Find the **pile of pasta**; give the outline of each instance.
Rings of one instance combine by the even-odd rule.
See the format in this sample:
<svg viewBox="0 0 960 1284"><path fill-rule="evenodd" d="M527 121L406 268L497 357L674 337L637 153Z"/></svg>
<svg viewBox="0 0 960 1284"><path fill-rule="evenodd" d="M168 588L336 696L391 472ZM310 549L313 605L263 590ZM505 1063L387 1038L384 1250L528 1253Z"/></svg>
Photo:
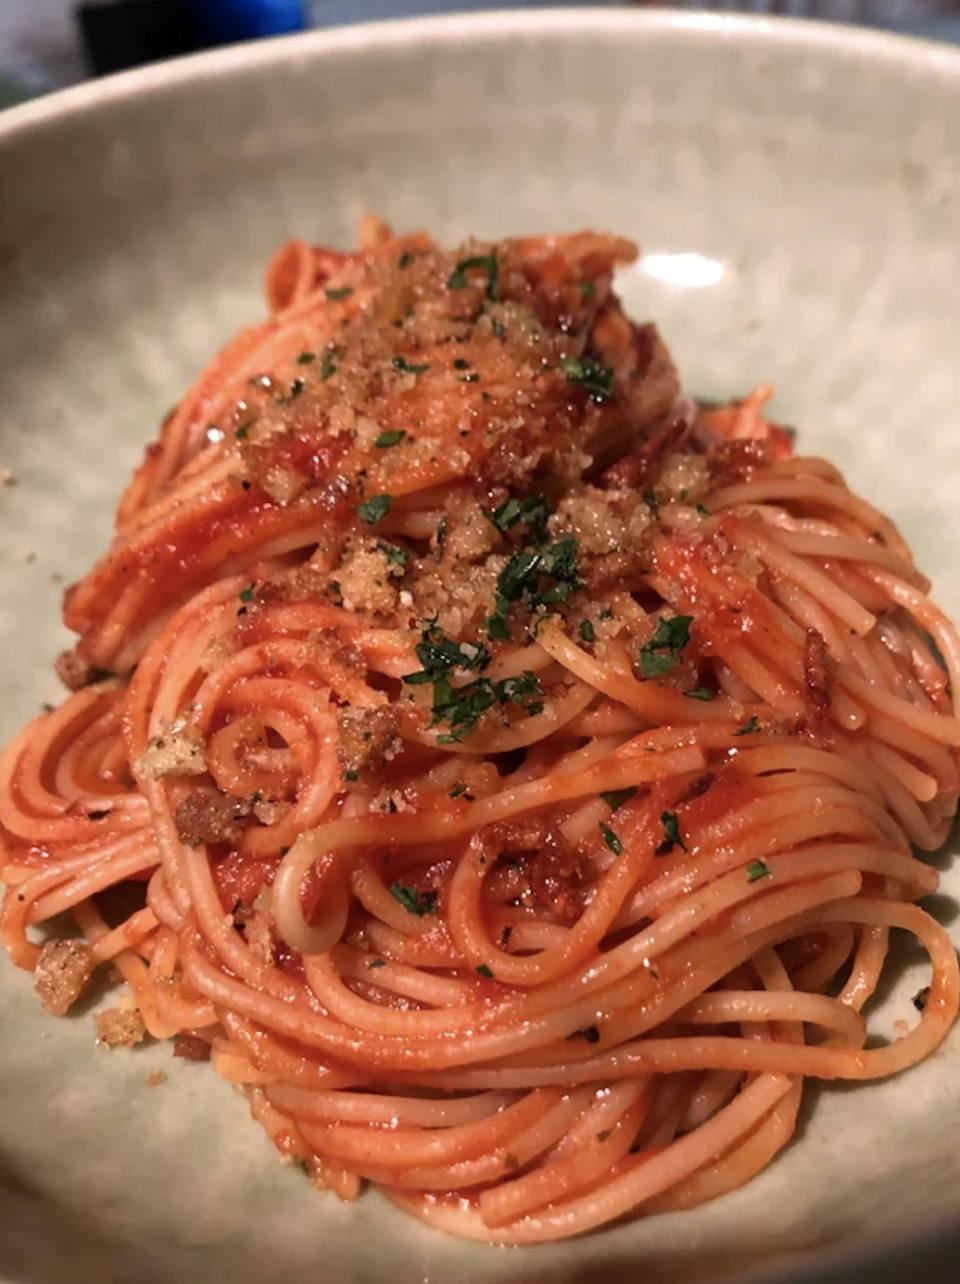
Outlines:
<svg viewBox="0 0 960 1284"><path fill-rule="evenodd" d="M507 1244L571 1237L625 1216L691 1207L746 1183L791 1139L805 1078L867 1080L905 1070L938 1047L958 1012L958 962L947 932L915 902L936 889L937 872L914 855L943 843L958 800L958 640L898 532L824 460L794 455L792 435L764 416L768 387L721 408L691 402L655 327L631 322L612 289L614 271L637 254L629 241L592 233L469 243L452 252L367 219L354 252L287 244L267 270L268 319L231 342L171 413L120 503L112 547L65 599L65 620L80 640L57 664L73 694L22 730L0 763L4 947L52 1013L65 1014L105 965L125 982L118 1000L94 1019L107 1045L163 1038L247 1092L251 1111L284 1156L345 1199L369 1182L417 1217L456 1234ZM868 1050L862 1009L879 985L893 928L912 934L929 954L932 975L909 1033Z"/></svg>

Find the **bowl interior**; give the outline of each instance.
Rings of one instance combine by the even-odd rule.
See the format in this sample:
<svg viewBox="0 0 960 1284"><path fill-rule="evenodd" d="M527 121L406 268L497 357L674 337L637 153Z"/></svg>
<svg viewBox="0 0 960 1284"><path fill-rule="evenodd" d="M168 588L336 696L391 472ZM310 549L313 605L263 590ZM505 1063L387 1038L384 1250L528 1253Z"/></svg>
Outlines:
<svg viewBox="0 0 960 1284"><path fill-rule="evenodd" d="M360 214L374 209L402 228L426 227L442 238L599 226L637 237L647 253L619 282L635 315L657 319L694 394L731 396L762 380L776 384L778 416L799 428L804 449L836 460L855 487L900 523L945 608L960 616L960 577L950 533L960 489L956 287L960 269L960 53L829 28L733 19L585 12L398 23L241 48L79 90L0 119L0 462L17 483L0 491L0 731L5 741L42 700L59 698L49 663L66 638L58 622L59 594L105 544L118 491L165 412L220 343L262 311L260 284L265 259L286 236L351 244ZM167 1046L111 1054L95 1047L88 1016L57 1022L39 1013L27 978L0 967L0 1272L45 1283L99 1270L102 1280L298 1280L308 1268L337 1281L575 1281L643 1272L647 1281L710 1281L789 1269L813 1251L916 1228L929 1218L960 1213L960 1036L907 1076L870 1086L811 1089L799 1140L747 1189L694 1212L621 1227L572 1245L508 1252L458 1243L409 1222L371 1195L348 1207L312 1193L299 1173L280 1166L243 1105L207 1068L172 1061ZM926 981L921 961L905 954L871 1021L881 1038L911 1016L910 996ZM960 879L948 852L936 911L954 917ZM159 1087L144 1083L154 1069L169 1076Z"/></svg>

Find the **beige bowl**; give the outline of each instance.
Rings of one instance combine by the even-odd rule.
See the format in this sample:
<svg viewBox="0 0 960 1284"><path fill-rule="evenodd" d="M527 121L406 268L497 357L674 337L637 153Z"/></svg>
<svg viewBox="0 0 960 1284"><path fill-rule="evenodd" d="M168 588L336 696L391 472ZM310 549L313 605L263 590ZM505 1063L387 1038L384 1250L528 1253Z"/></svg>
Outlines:
<svg viewBox="0 0 960 1284"><path fill-rule="evenodd" d="M426 226L444 238L597 225L638 237L648 254L620 283L635 312L659 320L695 394L731 395L764 378L777 385L779 416L799 427L805 448L837 459L854 485L899 521L947 608L960 615L955 526L960 500L960 235L960 51L835 28L724 17L595 9L433 20L363 27L234 49L95 84L0 114L0 463L18 482L0 493L0 715L4 739L56 689L48 665L61 644L58 594L106 542L115 497L159 419L211 352L240 325L260 315L261 265L288 235L350 243L360 213L374 208L403 228ZM938 1252L949 1263L949 1230L925 1234L936 1220L960 1223L960 1032L928 1063L889 1083L811 1091L798 1140L748 1188L696 1211L638 1222L555 1248L503 1251L454 1241L407 1221L370 1194L349 1207L310 1192L298 1173L281 1167L240 1101L205 1067L172 1062L168 1046L112 1055L94 1046L88 1016L58 1022L39 1013L27 977L0 967L0 1275L15 1281L286 1281L568 1284L573 1281L894 1280L901 1269L931 1281ZM925 981L922 966L905 956L872 1022L880 1037L911 1015L910 996ZM948 853L937 911L954 916L960 877ZM159 1088L144 1085L153 1070L169 1076Z"/></svg>

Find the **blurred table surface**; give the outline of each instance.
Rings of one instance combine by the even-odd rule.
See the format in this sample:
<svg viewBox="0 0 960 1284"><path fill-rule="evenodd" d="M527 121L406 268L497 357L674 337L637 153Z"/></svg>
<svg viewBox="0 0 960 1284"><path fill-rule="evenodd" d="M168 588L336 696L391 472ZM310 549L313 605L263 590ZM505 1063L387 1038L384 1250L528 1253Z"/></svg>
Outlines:
<svg viewBox="0 0 960 1284"><path fill-rule="evenodd" d="M78 0L0 0L0 107L23 98L79 82L87 73L73 12ZM960 43L960 0L744 0L740 3L705 0L705 7L761 12L772 10L802 15L807 13L878 26ZM309 0L305 4L311 25L320 26L407 15L485 9L524 8L605 4L604 0L480 0ZM698 7L682 0L678 7Z"/></svg>

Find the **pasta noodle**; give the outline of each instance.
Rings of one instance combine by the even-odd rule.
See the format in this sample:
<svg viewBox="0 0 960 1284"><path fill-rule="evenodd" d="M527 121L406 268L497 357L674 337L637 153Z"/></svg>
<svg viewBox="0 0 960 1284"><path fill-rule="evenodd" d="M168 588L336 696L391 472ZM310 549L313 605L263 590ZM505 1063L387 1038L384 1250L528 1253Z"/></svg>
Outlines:
<svg viewBox="0 0 960 1284"><path fill-rule="evenodd" d="M164 1038L241 1088L280 1153L344 1199L368 1182L419 1218L458 1235L517 1245L577 1235L625 1216L691 1207L744 1184L791 1140L805 1078L866 1080L901 1072L935 1051L958 1013L958 962L947 932L916 903L937 888L937 872L914 855L943 843L958 804L960 645L896 529L823 460L794 455L791 434L766 418L767 386L731 406L701 407L686 398L657 330L628 320L611 288L614 270L636 254L629 241L591 233L467 244L453 253L366 219L355 253L287 244L267 270L268 321L238 335L171 413L122 499L110 551L65 597L65 619L80 641L57 665L73 694L19 733L0 762L4 947L52 1013L65 1013L105 963L125 982L125 998L95 1019L105 1044ZM863 1008L880 984L893 928L912 934L930 957L931 978L912 1028L887 1045L868 1046ZM66 913L76 934L35 935Z"/></svg>

